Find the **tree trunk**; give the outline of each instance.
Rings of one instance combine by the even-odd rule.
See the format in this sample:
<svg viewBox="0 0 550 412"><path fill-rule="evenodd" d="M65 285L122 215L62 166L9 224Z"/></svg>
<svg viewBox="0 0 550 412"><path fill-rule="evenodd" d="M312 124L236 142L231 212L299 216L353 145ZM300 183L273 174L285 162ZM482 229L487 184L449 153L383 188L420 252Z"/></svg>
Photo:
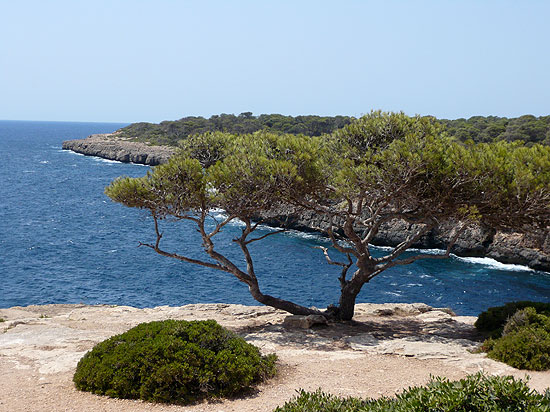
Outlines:
<svg viewBox="0 0 550 412"><path fill-rule="evenodd" d="M283 299L277 298L269 295L263 294L257 286L253 285L249 285L249 289L252 296L258 302L268 306L288 312L294 315L324 315L322 312L316 309L308 308Z"/></svg>
<svg viewBox="0 0 550 412"><path fill-rule="evenodd" d="M360 290L356 290L355 288L351 288L348 284L346 287L342 288L339 303L337 318L340 320L348 321L353 319L354 313L356 298Z"/></svg>

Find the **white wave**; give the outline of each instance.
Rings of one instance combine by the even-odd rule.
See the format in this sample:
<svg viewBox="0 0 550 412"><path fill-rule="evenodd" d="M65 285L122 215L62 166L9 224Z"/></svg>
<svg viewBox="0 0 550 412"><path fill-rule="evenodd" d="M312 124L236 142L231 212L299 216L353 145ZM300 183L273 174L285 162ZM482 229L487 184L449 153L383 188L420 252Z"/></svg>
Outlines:
<svg viewBox="0 0 550 412"><path fill-rule="evenodd" d="M319 233L311 232L303 232L295 230L289 230L284 234L287 236L304 239L311 240L319 241L324 243L328 241L328 239L320 234Z"/></svg>
<svg viewBox="0 0 550 412"><path fill-rule="evenodd" d="M410 252L420 253L434 255L438 255L443 254L446 252L444 250L440 249L426 249L412 248L408 248L407 251ZM396 248L392 246L377 246L370 244L369 243L369 248L373 249L374 250L387 251L391 252Z"/></svg>
<svg viewBox="0 0 550 412"><path fill-rule="evenodd" d="M63 149L60 151L64 152L79 156L85 156L84 154L72 151L72 150L67 149Z"/></svg>
<svg viewBox="0 0 550 412"><path fill-rule="evenodd" d="M441 249L423 249L411 248L407 250L410 251L419 253L433 255L441 255L445 254L445 250Z"/></svg>
<svg viewBox="0 0 550 412"><path fill-rule="evenodd" d="M150 167L150 165L140 164L141 163L127 162L123 162L116 160L108 159L95 156L90 156L93 160L100 163L115 164L129 164L133 165L140 166Z"/></svg>
<svg viewBox="0 0 550 412"><path fill-rule="evenodd" d="M507 264L499 262L491 258L485 257L460 257L450 254L455 259L468 263L483 265L492 269L508 271L523 271L530 272L534 271L534 269L524 266L516 264Z"/></svg>
<svg viewBox="0 0 550 412"><path fill-rule="evenodd" d="M376 246L371 244L368 245L370 249L376 250L391 251L395 248L394 247L390 246Z"/></svg>
<svg viewBox="0 0 550 412"><path fill-rule="evenodd" d="M49 164L50 162L46 160L42 160L44 161L41 161L38 163L43 164Z"/></svg>
<svg viewBox="0 0 550 412"><path fill-rule="evenodd" d="M535 270L526 266L517 264L508 264L499 262L494 259L486 257L461 257L451 253L449 258L468 263L482 265L496 270L511 271L522 271L531 272ZM443 255L446 251L442 249L427 249L409 248L407 251L411 252L434 255ZM395 248L384 246L378 246L368 245L374 249L387 251L391 251Z"/></svg>
<svg viewBox="0 0 550 412"><path fill-rule="evenodd" d="M320 241L324 241L327 239L320 234L315 232L304 232L296 230L290 229L282 234L284 235L297 238ZM214 208L209 211L211 216L215 219L220 222L227 218L229 216L225 210L218 208ZM259 224L257 230L267 231L271 232L283 229L282 228L273 226ZM245 223L239 219L233 219L227 226L240 227L245 226Z"/></svg>
<svg viewBox="0 0 550 412"><path fill-rule="evenodd" d="M124 163L119 161L114 160L106 159L94 156L93 158L96 162L112 164L114 163L117 164L117 163L119 164Z"/></svg>
<svg viewBox="0 0 550 412"><path fill-rule="evenodd" d="M57 151L61 152L65 152L70 153L74 155L88 157L92 159L97 162L110 163L126 164L130 164L139 166L152 167L149 165L139 163L129 162L123 162L115 160L107 159L101 157L95 156L91 156L80 153L67 149L62 149Z"/></svg>

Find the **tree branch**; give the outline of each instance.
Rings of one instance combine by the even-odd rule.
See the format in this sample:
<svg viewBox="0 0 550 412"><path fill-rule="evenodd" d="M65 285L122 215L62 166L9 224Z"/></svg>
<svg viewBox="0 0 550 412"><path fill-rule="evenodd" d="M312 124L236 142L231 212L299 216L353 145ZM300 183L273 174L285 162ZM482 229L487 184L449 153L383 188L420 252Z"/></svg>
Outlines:
<svg viewBox="0 0 550 412"><path fill-rule="evenodd" d="M270 232L264 235L257 238L254 238L246 241L245 244L247 245L253 242L264 239L269 236L270 236L282 233L288 231L288 229L282 229L276 231Z"/></svg>
<svg viewBox="0 0 550 412"><path fill-rule="evenodd" d="M228 268L221 265L203 261L187 257L174 253L167 252L159 248L156 244L154 245L140 242L138 246L144 246L153 249L157 253L162 256L174 258L178 260L203 266L214 269L229 272Z"/></svg>
<svg viewBox="0 0 550 412"><path fill-rule="evenodd" d="M385 270L395 266L402 265L406 265L414 262L421 259L444 259L449 257L452 248L460 236L468 226L470 222L464 222L461 226L455 233L449 241L447 248L444 253L438 255L421 253L417 255L407 258L398 260L390 261L378 268L372 273L369 275L368 280L370 280Z"/></svg>
<svg viewBox="0 0 550 412"><path fill-rule="evenodd" d="M394 248L394 250L390 254L383 257L375 259L375 261L377 264L391 261L403 253L424 235L431 230L435 226L435 222L431 222L433 223L427 224L417 231L414 235L409 237Z"/></svg>
<svg viewBox="0 0 550 412"><path fill-rule="evenodd" d="M333 231L333 215L331 215L329 225L327 229L327 233L329 236L332 242L332 244L334 248L342 253L348 254L348 253L353 255L358 258L360 256L359 252L352 248L346 247L339 245L337 240Z"/></svg>
<svg viewBox="0 0 550 412"><path fill-rule="evenodd" d="M341 266L342 268L341 274L339 278L340 284L343 288L347 283L346 276L349 269L353 264L350 254L346 254L348 259L348 263L340 262L333 261L330 257L328 253L328 248L321 246L316 246L312 248L317 248L322 250L324 254L328 264L333 265Z"/></svg>
<svg viewBox="0 0 550 412"><path fill-rule="evenodd" d="M235 215L231 215L225 219L220 223L219 224L216 220L216 227L213 231L208 234L207 235L208 239L210 239L214 236L221 231L222 228L233 220L238 217Z"/></svg>

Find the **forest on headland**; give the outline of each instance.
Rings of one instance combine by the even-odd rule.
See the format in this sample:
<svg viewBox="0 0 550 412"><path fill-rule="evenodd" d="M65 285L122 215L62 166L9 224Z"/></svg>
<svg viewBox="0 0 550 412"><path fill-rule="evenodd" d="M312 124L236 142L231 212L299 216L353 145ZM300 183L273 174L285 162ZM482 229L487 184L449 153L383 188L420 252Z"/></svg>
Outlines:
<svg viewBox="0 0 550 412"><path fill-rule="evenodd" d="M255 132L259 130L313 136L318 136L330 133L345 126L355 119L349 116L318 116L314 115L296 116L290 116L278 114L262 114L256 117L250 112L245 112L238 115L230 114L213 115L209 118L197 116L190 116L172 121L164 121L158 124L142 122L134 123L117 131L119 137L152 144L177 146L180 140L192 135L218 131L234 134L245 134ZM438 119L449 135L456 137L459 141L488 142L503 140L508 141L522 141L528 146L536 143L550 145L550 115L537 117L530 115L525 115L515 118L491 116L475 116L468 119L461 118L453 120L443 119Z"/></svg>

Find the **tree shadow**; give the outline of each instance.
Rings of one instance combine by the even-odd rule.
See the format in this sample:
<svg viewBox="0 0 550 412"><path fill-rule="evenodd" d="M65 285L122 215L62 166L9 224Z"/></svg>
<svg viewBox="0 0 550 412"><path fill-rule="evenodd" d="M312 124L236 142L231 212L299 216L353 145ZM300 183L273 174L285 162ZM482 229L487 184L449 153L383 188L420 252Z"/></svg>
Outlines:
<svg viewBox="0 0 550 412"><path fill-rule="evenodd" d="M309 329L287 328L281 324L260 324L238 328L235 331L249 342L258 344L267 343L299 349L312 349L328 351L350 349L348 338L367 334L380 341L402 339L424 341L430 341L435 339L479 342L483 341L483 337L473 326L454 320L453 318L426 322L413 316L401 316L383 317L379 316L354 321L329 323L325 326L315 326Z"/></svg>

